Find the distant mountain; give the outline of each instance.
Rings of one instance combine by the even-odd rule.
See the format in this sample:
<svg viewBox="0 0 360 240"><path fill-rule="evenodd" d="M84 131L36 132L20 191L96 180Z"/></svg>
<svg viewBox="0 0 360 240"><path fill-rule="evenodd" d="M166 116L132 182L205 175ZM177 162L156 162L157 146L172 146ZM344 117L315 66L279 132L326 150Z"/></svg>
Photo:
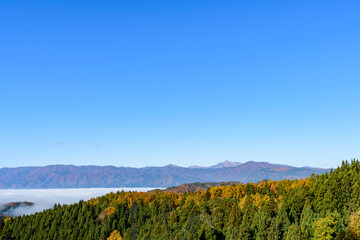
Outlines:
<svg viewBox="0 0 360 240"><path fill-rule="evenodd" d="M202 169L209 168L221 168L234 167L238 166L242 164L241 162L233 162L226 160L226 161L218 163L218 164L211 166L208 167L195 165L188 167L191 168L204 168Z"/></svg>
<svg viewBox="0 0 360 240"><path fill-rule="evenodd" d="M207 168L209 167L205 167L196 165L191 165L193 166L189 166L189 168Z"/></svg>
<svg viewBox="0 0 360 240"><path fill-rule="evenodd" d="M237 162L233 162L226 160L226 161L219 163L210 167L211 168L222 168L235 167L240 165L243 163Z"/></svg>
<svg viewBox="0 0 360 240"><path fill-rule="evenodd" d="M84 166L62 165L53 165L41 167L0 168L0 189L23 188L79 188L102 187L166 187L180 185L185 183L198 182L227 182L231 181L247 183L248 182L256 182L264 179L279 180L287 178L292 179L309 177L312 173L319 174L326 171L328 169L310 168L300 168L284 165L272 164L265 162L256 162L250 161L242 164L227 161L207 168L189 168L170 165L159 167L149 167L139 168L104 166Z"/></svg>

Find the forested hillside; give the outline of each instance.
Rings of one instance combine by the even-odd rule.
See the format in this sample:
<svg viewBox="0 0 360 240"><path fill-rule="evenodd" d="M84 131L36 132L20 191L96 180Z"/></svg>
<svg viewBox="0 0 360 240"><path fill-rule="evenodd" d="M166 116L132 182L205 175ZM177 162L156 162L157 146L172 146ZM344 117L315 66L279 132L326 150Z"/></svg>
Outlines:
<svg viewBox="0 0 360 240"><path fill-rule="evenodd" d="M193 183L184 184L177 186L169 187L165 189L162 189L162 191L164 191L178 193L194 192L201 191L206 191L208 188L213 187L228 185L233 185L240 184L240 182L219 182L213 183L215 182L202 183L197 182ZM153 190L149 191L151 192L154 192L159 190L157 189Z"/></svg>
<svg viewBox="0 0 360 240"><path fill-rule="evenodd" d="M77 204L60 206L56 204L53 209L33 215L6 219L0 222L1 239L167 239L308 239L360 239L360 163L357 159L350 162L343 162L342 166L325 174L311 176L303 180L263 181L256 185L251 183L226 186L213 187L205 191L178 193L159 191L148 193L124 192L113 193L85 202L81 201Z"/></svg>

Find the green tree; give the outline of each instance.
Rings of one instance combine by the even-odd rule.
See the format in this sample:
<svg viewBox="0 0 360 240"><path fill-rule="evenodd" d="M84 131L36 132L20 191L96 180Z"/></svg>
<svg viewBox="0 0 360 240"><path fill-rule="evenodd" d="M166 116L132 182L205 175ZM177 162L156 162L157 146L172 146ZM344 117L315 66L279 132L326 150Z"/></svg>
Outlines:
<svg viewBox="0 0 360 240"><path fill-rule="evenodd" d="M298 224L296 223L294 224L292 224L289 228L286 235L286 240L300 240L301 238L300 228Z"/></svg>
<svg viewBox="0 0 360 240"><path fill-rule="evenodd" d="M351 200L350 199L349 210L351 212L355 212L358 208L359 210L360 204L360 190L358 182L356 181L352 187Z"/></svg>

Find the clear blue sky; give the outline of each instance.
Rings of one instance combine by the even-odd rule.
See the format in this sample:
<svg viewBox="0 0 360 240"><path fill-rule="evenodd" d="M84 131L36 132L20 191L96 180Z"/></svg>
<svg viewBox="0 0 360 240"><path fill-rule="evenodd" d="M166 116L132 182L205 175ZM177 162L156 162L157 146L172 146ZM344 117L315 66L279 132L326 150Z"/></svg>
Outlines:
<svg viewBox="0 0 360 240"><path fill-rule="evenodd" d="M245 162L251 160L300 166L335 167L344 159L360 158L360 1L307 0L283 1L94 1L19 1L1 0L0 7L0 167L59 164L88 165L142 166L174 164L183 166L196 165L211 165L224 160Z"/></svg>

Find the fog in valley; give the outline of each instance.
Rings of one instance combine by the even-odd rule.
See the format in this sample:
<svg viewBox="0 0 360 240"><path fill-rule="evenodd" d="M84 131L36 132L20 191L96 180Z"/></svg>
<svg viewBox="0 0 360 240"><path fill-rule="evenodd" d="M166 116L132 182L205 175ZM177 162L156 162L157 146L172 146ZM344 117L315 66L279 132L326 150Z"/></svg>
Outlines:
<svg viewBox="0 0 360 240"><path fill-rule="evenodd" d="M14 202L23 202L25 201L35 203L31 206L21 205L20 207L12 208L7 211L2 213L4 215L13 216L17 216L36 213L53 207L55 203L66 204L72 204L80 201L81 200L87 200L104 195L111 192L123 191L131 191L146 192L155 188L75 188L73 189L12 189L0 190L0 211L4 208L3 204Z"/></svg>

